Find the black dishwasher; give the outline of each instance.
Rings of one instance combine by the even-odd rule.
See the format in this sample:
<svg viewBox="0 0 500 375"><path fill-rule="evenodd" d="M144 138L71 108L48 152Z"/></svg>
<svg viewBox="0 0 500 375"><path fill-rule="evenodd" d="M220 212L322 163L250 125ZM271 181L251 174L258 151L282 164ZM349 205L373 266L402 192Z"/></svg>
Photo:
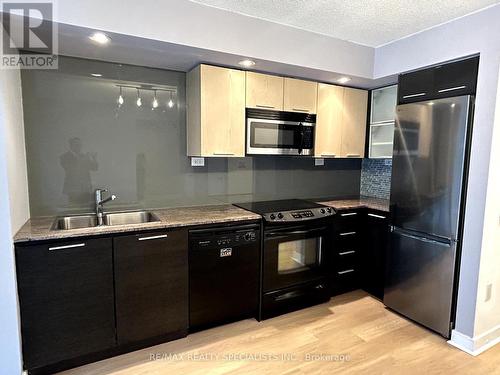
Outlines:
<svg viewBox="0 0 500 375"><path fill-rule="evenodd" d="M190 300L189 315L190 332L217 325L245 318L256 316L258 304L260 271L260 224L245 224L195 230L189 231L189 296Z"/></svg>

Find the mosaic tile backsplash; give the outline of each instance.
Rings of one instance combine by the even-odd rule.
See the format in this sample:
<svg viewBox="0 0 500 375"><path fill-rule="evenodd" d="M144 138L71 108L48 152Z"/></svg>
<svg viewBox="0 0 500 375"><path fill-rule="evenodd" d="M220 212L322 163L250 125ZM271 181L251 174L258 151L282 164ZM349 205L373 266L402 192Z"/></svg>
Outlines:
<svg viewBox="0 0 500 375"><path fill-rule="evenodd" d="M360 195L388 199L390 198L391 172L392 166L392 159L364 159L362 163Z"/></svg>

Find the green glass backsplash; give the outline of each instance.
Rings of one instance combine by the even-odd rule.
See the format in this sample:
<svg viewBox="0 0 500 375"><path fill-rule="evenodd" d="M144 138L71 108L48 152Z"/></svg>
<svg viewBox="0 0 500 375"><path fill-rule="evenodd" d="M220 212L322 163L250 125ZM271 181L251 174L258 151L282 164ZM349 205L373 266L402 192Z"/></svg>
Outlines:
<svg viewBox="0 0 500 375"><path fill-rule="evenodd" d="M361 160L326 160L324 166L315 167L312 158L285 157L207 158L204 167L190 167L190 160L186 155L186 134L185 73L66 57L61 57L57 71L26 70L22 72L23 99L31 215L36 216L94 211L93 192L96 188L107 188L119 198L106 206L111 210L216 204L239 201L359 195ZM152 109L155 92L147 89L156 89L158 108ZM123 105L118 104L120 85L122 89ZM137 107L138 87L142 105ZM167 105L171 99L174 106ZM102 74L98 78L91 74Z"/></svg>

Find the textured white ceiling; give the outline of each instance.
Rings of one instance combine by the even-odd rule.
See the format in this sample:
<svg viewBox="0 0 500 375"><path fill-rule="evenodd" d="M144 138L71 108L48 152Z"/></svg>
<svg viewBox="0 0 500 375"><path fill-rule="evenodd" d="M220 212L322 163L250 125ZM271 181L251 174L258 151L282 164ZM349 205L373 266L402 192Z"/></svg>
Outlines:
<svg viewBox="0 0 500 375"><path fill-rule="evenodd" d="M369 46L376 47L473 12L491 5L500 3L500 0L324 0L190 0L194 2L283 24L345 40L351 41Z"/></svg>

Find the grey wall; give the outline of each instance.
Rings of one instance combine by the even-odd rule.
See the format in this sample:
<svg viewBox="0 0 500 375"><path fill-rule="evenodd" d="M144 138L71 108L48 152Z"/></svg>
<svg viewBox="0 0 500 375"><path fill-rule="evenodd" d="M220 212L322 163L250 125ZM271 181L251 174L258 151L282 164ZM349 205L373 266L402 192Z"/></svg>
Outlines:
<svg viewBox="0 0 500 375"><path fill-rule="evenodd" d="M392 159L364 159L362 165L360 195L385 199L390 198Z"/></svg>
<svg viewBox="0 0 500 375"><path fill-rule="evenodd" d="M315 167L314 160L288 157L218 158L206 159L206 166L193 168L186 153L185 114L185 73L70 58L61 58L58 71L23 71L22 78L31 216L38 216L66 212L83 212L93 210L93 189L107 187L120 198L108 205L116 209L144 208L212 204L251 200L357 195L359 191L361 160L327 160L325 166ZM143 104L140 108L136 106L137 90L123 89L124 105L119 109L117 102L119 91L116 85L167 86L177 89L174 108L168 108L165 104L171 97L166 93L157 94L160 105L156 110L151 110L152 92L141 92ZM100 73L103 77L93 78L90 73Z"/></svg>
<svg viewBox="0 0 500 375"><path fill-rule="evenodd" d="M0 375L21 374L22 369L21 358L21 346L16 282L14 249L12 236L27 219L28 208L27 201L23 194L27 194L24 169L19 161L22 157L22 138L19 131L22 126L22 112L20 111L21 93L19 89L20 73L16 70L0 69L0 218L0 349ZM18 150L12 150L17 146Z"/></svg>

